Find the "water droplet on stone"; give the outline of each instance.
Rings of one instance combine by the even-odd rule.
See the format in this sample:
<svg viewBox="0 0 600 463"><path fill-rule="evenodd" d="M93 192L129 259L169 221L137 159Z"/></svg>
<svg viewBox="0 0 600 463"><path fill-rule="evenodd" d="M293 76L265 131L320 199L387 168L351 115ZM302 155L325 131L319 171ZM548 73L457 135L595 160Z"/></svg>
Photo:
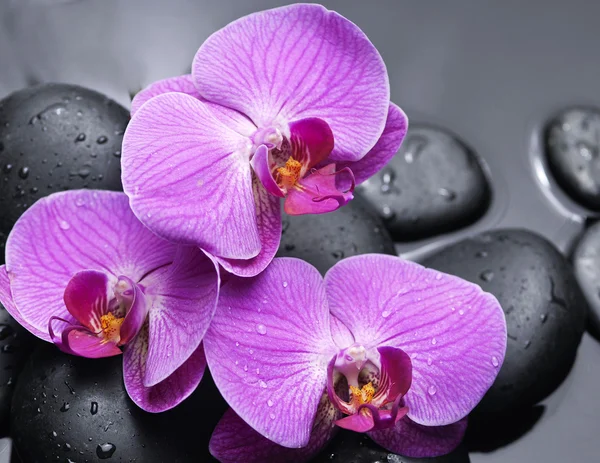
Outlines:
<svg viewBox="0 0 600 463"><path fill-rule="evenodd" d="M493 356L491 359L492 364L494 367L498 367L499 363L499 361L497 357Z"/></svg>
<svg viewBox="0 0 600 463"><path fill-rule="evenodd" d="M85 141L86 137L87 136L83 133L79 133L75 139L75 142L81 142Z"/></svg>
<svg viewBox="0 0 600 463"><path fill-rule="evenodd" d="M386 310L384 310L381 315L382 315L383 318L388 318L391 313L390 311Z"/></svg>
<svg viewBox="0 0 600 463"><path fill-rule="evenodd" d="M531 342L532 341L529 340L525 341L525 343L524 348L527 349L530 347L531 343Z"/></svg>
<svg viewBox="0 0 600 463"><path fill-rule="evenodd" d="M108 140L109 139L105 136L101 136L97 138L96 143L99 144L105 144Z"/></svg>
<svg viewBox="0 0 600 463"><path fill-rule="evenodd" d="M263 388L267 388L267 384L262 380L260 380L259 383L260 387Z"/></svg>
<svg viewBox="0 0 600 463"><path fill-rule="evenodd" d="M435 385L431 385L428 389L429 396L430 395L435 395L437 391L437 389Z"/></svg>
<svg viewBox="0 0 600 463"><path fill-rule="evenodd" d="M115 445L111 443L105 443L103 444L98 444L96 451L98 458L102 459L106 459L111 458L114 453L116 449Z"/></svg>
<svg viewBox="0 0 600 463"><path fill-rule="evenodd" d="M12 164L6 164L3 169L3 172L6 174L10 173L13 167Z"/></svg>
<svg viewBox="0 0 600 463"><path fill-rule="evenodd" d="M420 135L414 135L407 138L400 149L404 151L404 158L407 164L413 163L418 157L421 153L425 147L427 143L427 139Z"/></svg>
<svg viewBox="0 0 600 463"><path fill-rule="evenodd" d="M584 158L585 160L590 161L598 156L598 147L593 146L585 141L578 141L576 144L576 148L580 156Z"/></svg>
<svg viewBox="0 0 600 463"><path fill-rule="evenodd" d="M384 205L381 210L381 215L384 220L390 220L394 218L395 217L395 213L391 208L389 205Z"/></svg>
<svg viewBox="0 0 600 463"><path fill-rule="evenodd" d="M29 167L23 167L19 170L18 174L20 178L25 179L28 177L29 173Z"/></svg>
<svg viewBox="0 0 600 463"><path fill-rule="evenodd" d="M89 168L85 167L82 167L77 173L79 176L80 177L85 179L86 178L90 175L91 172Z"/></svg>
<svg viewBox="0 0 600 463"><path fill-rule="evenodd" d="M540 319L542 324L546 322L548 317L548 315L544 313L540 315Z"/></svg>
<svg viewBox="0 0 600 463"><path fill-rule="evenodd" d="M283 283L283 287L286 288L287 288L288 284L285 280Z"/></svg>
<svg viewBox="0 0 600 463"><path fill-rule="evenodd" d="M14 332L13 328L10 325L6 324L0 324L0 341L4 340L13 334Z"/></svg>
<svg viewBox="0 0 600 463"><path fill-rule="evenodd" d="M92 402L91 403L90 412L93 416L94 415L98 413L98 403L94 401Z"/></svg>
<svg viewBox="0 0 600 463"><path fill-rule="evenodd" d="M488 253L485 251L478 251L475 255L475 257L479 258L483 258L487 257Z"/></svg>
<svg viewBox="0 0 600 463"><path fill-rule="evenodd" d="M494 278L494 273L490 270L485 270L480 274L480 278L482 281L489 282Z"/></svg>
<svg viewBox="0 0 600 463"><path fill-rule="evenodd" d="M14 348L11 344L7 344L2 347L2 353L10 354L14 352Z"/></svg>
<svg viewBox="0 0 600 463"><path fill-rule="evenodd" d="M114 151L113 154L115 157L120 158L121 156L121 151L117 150L118 151Z"/></svg>
<svg viewBox="0 0 600 463"><path fill-rule="evenodd" d="M60 409L61 412L65 412L69 410L70 408L70 404L68 402L64 402Z"/></svg>
<svg viewBox="0 0 600 463"><path fill-rule="evenodd" d="M267 333L267 329L265 325L261 324L258 324L256 328L256 330L259 334L264 335Z"/></svg>
<svg viewBox="0 0 600 463"><path fill-rule="evenodd" d="M338 260L343 258L344 256L344 252L341 250L337 250L332 252L332 257L333 257Z"/></svg>
<svg viewBox="0 0 600 463"><path fill-rule="evenodd" d="M271 407L274 405L273 401L269 399L267 402L267 404L270 408Z"/></svg>
<svg viewBox="0 0 600 463"><path fill-rule="evenodd" d="M455 192L449 189L445 188L442 188L438 189L438 194L443 197L446 201L451 202L456 199L456 195L457 196Z"/></svg>

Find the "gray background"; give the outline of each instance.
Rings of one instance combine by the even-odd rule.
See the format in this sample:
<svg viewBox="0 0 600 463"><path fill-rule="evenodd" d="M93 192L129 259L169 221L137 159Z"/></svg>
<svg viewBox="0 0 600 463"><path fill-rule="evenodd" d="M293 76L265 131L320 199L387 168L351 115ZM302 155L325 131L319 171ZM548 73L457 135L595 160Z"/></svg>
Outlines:
<svg viewBox="0 0 600 463"><path fill-rule="evenodd" d="M412 259L471 233L498 227L524 227L546 236L565 252L582 229L587 212L566 198L545 174L539 128L558 110L574 104L600 105L600 62L598 58L600 3L589 0L566 1L396 0L333 0L321 2L358 24L382 53L389 72L393 101L400 105L414 122L434 123L457 133L485 160L493 182L494 199L489 211L482 220L467 229L423 242L397 246L400 253ZM187 72L196 49L210 33L246 13L289 3L275 0L76 0L0 0L0 97L31 83L53 81L71 82L99 90L128 107L131 94L155 80ZM600 377L600 345L586 334L580 348L577 363L567 381L546 402L545 414L531 432L509 446L490 454L472 454L472 463L543 462L600 462L600 401L597 394ZM0 441L0 458L2 462L5 441Z"/></svg>

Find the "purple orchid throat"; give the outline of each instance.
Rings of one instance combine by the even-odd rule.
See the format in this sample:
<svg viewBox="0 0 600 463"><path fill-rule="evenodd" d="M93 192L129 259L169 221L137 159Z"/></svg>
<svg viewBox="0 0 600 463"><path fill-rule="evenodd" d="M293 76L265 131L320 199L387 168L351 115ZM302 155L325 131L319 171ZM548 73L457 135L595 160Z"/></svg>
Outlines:
<svg viewBox="0 0 600 463"><path fill-rule="evenodd" d="M124 136L122 166L124 190L137 217L156 234L173 242L197 246L214 256L227 271L240 276L255 276L267 267L278 249L281 233L281 198L288 214L328 213L352 200L354 187L378 172L398 150L407 130L407 118L400 108L391 103L387 71L379 53L358 26L319 5L298 4L261 12L237 20L211 35L198 50L193 61L191 74L155 82L137 94L132 103L132 118Z"/></svg>
<svg viewBox="0 0 600 463"><path fill-rule="evenodd" d="M129 395L138 406L150 412L160 412L175 406L191 394L202 378L206 363L201 343L216 308L220 284L217 263L198 248L176 245L156 236L140 223L130 209L127 196L117 192L79 190L53 194L38 201L19 218L8 238L6 246L6 265L0 267L0 301L18 322L41 339L55 343L63 352L84 357L97 358L123 354L124 383Z"/></svg>
<svg viewBox="0 0 600 463"><path fill-rule="evenodd" d="M207 361L216 384L231 407L216 427L210 445L212 454L222 462L304 462L317 455L339 427L366 434L388 450L411 457L433 457L450 452L460 443L466 428L466 418L495 380L504 357L507 338L504 314L496 299L474 284L395 257L375 254L348 258L333 266L323 279L314 267L298 259L276 258L265 271L253 278L231 277L222 287L217 310L204 340Z"/></svg>

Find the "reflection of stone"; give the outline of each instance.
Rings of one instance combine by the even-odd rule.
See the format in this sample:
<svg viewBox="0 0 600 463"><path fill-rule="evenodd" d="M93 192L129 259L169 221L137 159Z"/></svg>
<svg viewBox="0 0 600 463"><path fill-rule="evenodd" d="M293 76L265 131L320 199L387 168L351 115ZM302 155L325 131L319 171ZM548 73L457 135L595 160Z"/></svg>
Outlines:
<svg viewBox="0 0 600 463"><path fill-rule="evenodd" d="M552 120L546 128L546 149L549 167L556 180L567 193L575 200L584 206L594 210L600 210L600 112L594 109L586 108L576 108L565 111Z"/></svg>
<svg viewBox="0 0 600 463"><path fill-rule="evenodd" d="M475 221L486 211L490 201L490 188L481 166L476 157L469 149L453 136L439 129L414 125L410 127L406 138L397 154L383 170L357 188L357 192L370 201L383 219L394 239L403 241L419 239L458 229Z"/></svg>

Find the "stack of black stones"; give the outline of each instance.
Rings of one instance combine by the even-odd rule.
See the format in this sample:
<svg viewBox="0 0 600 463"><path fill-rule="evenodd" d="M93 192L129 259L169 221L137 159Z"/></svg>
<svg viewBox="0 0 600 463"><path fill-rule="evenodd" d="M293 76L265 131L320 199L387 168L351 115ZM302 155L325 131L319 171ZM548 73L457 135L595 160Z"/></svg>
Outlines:
<svg viewBox="0 0 600 463"><path fill-rule="evenodd" d="M472 235L420 259L422 264L473 281L498 298L506 314L509 340L506 360L495 383L472 414L466 441L453 454L435 459L417 460L390 454L368 440L341 432L317 460L349 463L425 461L443 463L469 462L469 451L490 451L516 440L543 419L543 406L537 405L554 391L568 376L586 327L596 337L600 332L600 224L591 224L573 251L571 261L545 238L522 229L498 229ZM213 461L206 451L211 432L226 407L207 374L200 387L184 405L160 415L145 414L132 403L124 391L120 358L91 361L62 354L54 347L35 340L2 309L0 317L0 431L14 440L13 460L27 463L52 461L79 462L103 460L153 462ZM305 258L323 273L342 258L365 253L396 254L396 244L472 228L482 221L496 199L487 167L463 140L441 128L413 123L399 152L384 170L357 189L357 197L347 206L329 215L285 217L279 255ZM17 218L38 199L53 192L81 188L121 190L119 160L123 133L129 118L128 110L94 91L72 85L48 84L21 90L0 101L0 249ZM593 213L600 210L600 113L590 108L573 108L559 114L547 124L544 166L576 206Z"/></svg>

